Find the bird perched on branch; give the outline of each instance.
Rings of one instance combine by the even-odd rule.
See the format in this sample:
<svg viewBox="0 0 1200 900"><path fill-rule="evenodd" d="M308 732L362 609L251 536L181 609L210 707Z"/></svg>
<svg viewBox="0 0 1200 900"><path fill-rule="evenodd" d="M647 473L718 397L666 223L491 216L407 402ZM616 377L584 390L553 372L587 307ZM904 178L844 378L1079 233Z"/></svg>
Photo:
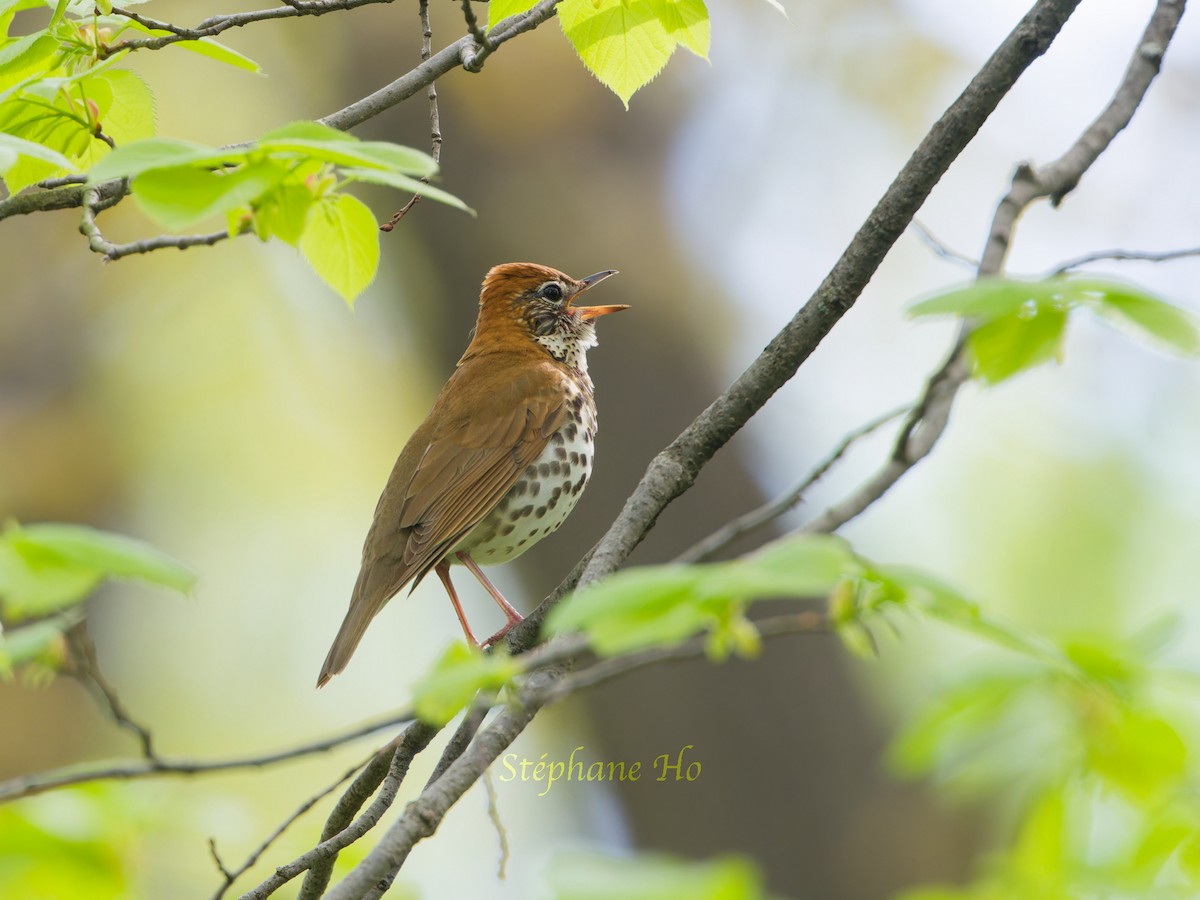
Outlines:
<svg viewBox="0 0 1200 900"><path fill-rule="evenodd" d="M478 567L514 559L561 525L582 494L591 472L597 419L585 352L596 344L594 320L628 306L576 306L575 301L586 291L617 272L610 269L577 281L554 269L530 263L511 263L493 267L484 278L474 336L427 417L402 449L381 496L365 542L361 568L345 618L322 667L318 687L343 670L372 619L395 593L435 571L444 585L468 641L477 646L450 579L450 564L460 563L469 569L505 614L507 625L484 643L495 642L522 618Z"/></svg>

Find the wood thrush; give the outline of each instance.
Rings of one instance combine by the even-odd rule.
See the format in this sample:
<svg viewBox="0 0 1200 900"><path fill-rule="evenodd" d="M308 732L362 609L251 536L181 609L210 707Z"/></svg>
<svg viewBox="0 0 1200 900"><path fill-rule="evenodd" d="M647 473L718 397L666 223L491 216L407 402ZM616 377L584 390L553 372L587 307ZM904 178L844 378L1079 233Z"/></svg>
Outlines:
<svg viewBox="0 0 1200 900"><path fill-rule="evenodd" d="M485 643L497 640L522 617L480 570L479 565L511 561L560 526L577 502L590 476L597 419L585 352L596 344L594 319L627 308L623 305L580 307L572 304L584 292L616 272L610 269L577 281L552 268L528 263L509 263L492 268L484 279L474 337L426 418L402 449L380 498L364 546L361 567L347 614L321 669L318 688L345 667L373 617L406 585L418 583L433 570L445 587L469 643L477 645L450 580L449 565L457 561L467 567L505 613L507 625Z"/></svg>

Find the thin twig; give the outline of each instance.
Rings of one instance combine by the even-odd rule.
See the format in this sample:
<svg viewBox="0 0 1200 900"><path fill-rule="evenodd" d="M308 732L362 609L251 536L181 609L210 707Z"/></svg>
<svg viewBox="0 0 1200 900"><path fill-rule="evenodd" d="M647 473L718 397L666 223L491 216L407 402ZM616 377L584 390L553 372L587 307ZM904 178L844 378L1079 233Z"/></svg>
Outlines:
<svg viewBox="0 0 1200 900"><path fill-rule="evenodd" d="M979 264L978 260L951 248L937 237L919 221L914 219L911 226L921 240L939 257L946 260L973 270L977 269Z"/></svg>
<svg viewBox="0 0 1200 900"><path fill-rule="evenodd" d="M109 49L109 53L125 50L156 50L181 41L191 41L214 36L232 28L241 27L262 21L300 16L319 16L330 12L351 10L362 6L393 2L393 0L306 0L266 9L213 16L190 28L151 18L124 8L114 6L112 12L129 19L151 30L168 32L167 35L121 41Z"/></svg>
<svg viewBox="0 0 1200 900"><path fill-rule="evenodd" d="M341 130L347 130L395 106L453 69L470 65L475 55L475 42L471 36L465 35L412 70L384 87L338 111L323 117L319 122ZM534 29L554 16L559 0L542 0L526 12L512 16L498 24L489 34L490 53L512 38Z"/></svg>
<svg viewBox="0 0 1200 900"><path fill-rule="evenodd" d="M484 29L479 23L472 6L471 0L461 0L461 6L468 31L475 43L474 53L470 64L464 63L464 68L473 72L479 72L487 55L494 49Z"/></svg>
<svg viewBox="0 0 1200 900"><path fill-rule="evenodd" d="M1086 254L1061 264L1051 273L1049 277L1062 275L1078 267L1099 261L1135 261L1158 262L1171 261L1183 258L1200 256L1200 247L1158 252L1136 251L1118 249L1102 251Z"/></svg>
<svg viewBox="0 0 1200 900"><path fill-rule="evenodd" d="M742 536L762 528L794 508L802 501L804 494L836 464L855 443L902 415L911 411L912 406L905 406L879 416L846 435L836 448L810 472L808 476L785 494L729 522L676 557L674 563L689 563L707 560Z"/></svg>
<svg viewBox="0 0 1200 900"><path fill-rule="evenodd" d="M274 842L285 833L287 829L314 806L361 770L374 758L375 754L349 769L336 781L305 801L274 830L237 870L230 870L222 863L217 851L214 837L209 839L209 845L213 856L224 879L224 883L218 888L212 900L220 900L239 877L252 868Z"/></svg>
<svg viewBox="0 0 1200 900"><path fill-rule="evenodd" d="M439 729L419 721L409 725L401 735L391 743L396 749L391 758L388 773L377 795L368 808L349 825L288 864L277 868L272 876L241 896L240 900L262 900L302 873L309 871L297 900L309 900L321 897L339 852L359 839L377 824L382 815L391 807L401 784L415 755L425 748Z"/></svg>
<svg viewBox="0 0 1200 900"><path fill-rule="evenodd" d="M151 252L155 250L173 247L180 250L203 245L209 246L231 237L228 229L207 234L178 236L162 235L122 244L115 244L104 238L97 222L97 214L101 211L100 186L94 185L85 189L83 195L80 232L88 238L89 249L103 257L106 262L116 260L126 256Z"/></svg>
<svg viewBox="0 0 1200 900"><path fill-rule="evenodd" d="M506 877L506 868L510 855L510 849L507 832L499 813L497 791L491 775L491 769L486 769L483 774L481 779L484 785L487 797L487 815L496 831L499 845L499 858L497 876L499 880L504 881Z"/></svg>
<svg viewBox="0 0 1200 900"><path fill-rule="evenodd" d="M435 163L440 163L441 148L443 141L440 128L440 119L435 81L431 81L426 89L429 106L431 137L431 155ZM429 0L419 0L419 14L422 30L421 60L426 63L432 54L432 34L429 10ZM408 202L392 216L390 220L380 226L380 231L391 232L395 226L422 198L420 194L414 194ZM428 177L421 177L421 182L428 184Z"/></svg>
<svg viewBox="0 0 1200 900"><path fill-rule="evenodd" d="M206 762L168 759L160 757L89 767L70 767L21 776L0 782L0 803L62 787L105 780L131 780L168 775L195 775L249 768L259 768L327 751L413 719L413 713L406 711L321 740L264 755Z"/></svg>
<svg viewBox="0 0 1200 900"><path fill-rule="evenodd" d="M121 701L115 689L103 674L98 663L95 646L86 628L86 624L82 622L67 630L66 637L74 665L69 673L94 692L106 708L117 725L131 732L137 737L144 758L152 761L158 759L153 747L152 736L148 728L135 720Z"/></svg>
<svg viewBox="0 0 1200 900"><path fill-rule="evenodd" d="M436 781L445 771L464 751L474 737L491 707L494 697L490 698L480 695L472 702L454 734L444 749L442 755L426 783L426 787Z"/></svg>

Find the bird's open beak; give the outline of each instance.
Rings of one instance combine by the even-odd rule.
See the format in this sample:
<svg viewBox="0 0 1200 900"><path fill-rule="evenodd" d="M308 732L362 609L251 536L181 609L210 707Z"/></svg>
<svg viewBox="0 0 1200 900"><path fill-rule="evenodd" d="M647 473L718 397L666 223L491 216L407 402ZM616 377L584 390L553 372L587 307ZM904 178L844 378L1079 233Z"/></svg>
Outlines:
<svg viewBox="0 0 1200 900"><path fill-rule="evenodd" d="M607 306L573 307L574 311L579 314L584 321L590 321L604 315L628 309L628 305L609 305ZM581 280L584 285L574 296L573 300L592 287L611 276L617 274L617 270L604 270Z"/></svg>

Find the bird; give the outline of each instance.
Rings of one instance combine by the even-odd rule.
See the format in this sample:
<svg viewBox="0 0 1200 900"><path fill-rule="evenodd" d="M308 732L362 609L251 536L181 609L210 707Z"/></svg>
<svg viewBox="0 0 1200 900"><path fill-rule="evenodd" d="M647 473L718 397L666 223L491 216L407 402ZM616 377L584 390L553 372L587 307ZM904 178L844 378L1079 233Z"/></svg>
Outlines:
<svg viewBox="0 0 1200 900"><path fill-rule="evenodd" d="M469 570L504 613L507 624L481 646L496 642L522 618L479 567L510 561L559 528L577 502L591 474L598 417L585 353L596 344L595 320L625 309L628 305L576 306L581 295L618 272L610 268L578 281L553 268L533 263L507 263L490 268L483 281L474 335L427 416L402 449L380 497L364 543L361 566L347 612L322 667L317 683L318 689L344 669L370 623L388 601L410 583L413 589L432 570L443 584L468 642L479 648L450 578L450 564L460 564Z"/></svg>

